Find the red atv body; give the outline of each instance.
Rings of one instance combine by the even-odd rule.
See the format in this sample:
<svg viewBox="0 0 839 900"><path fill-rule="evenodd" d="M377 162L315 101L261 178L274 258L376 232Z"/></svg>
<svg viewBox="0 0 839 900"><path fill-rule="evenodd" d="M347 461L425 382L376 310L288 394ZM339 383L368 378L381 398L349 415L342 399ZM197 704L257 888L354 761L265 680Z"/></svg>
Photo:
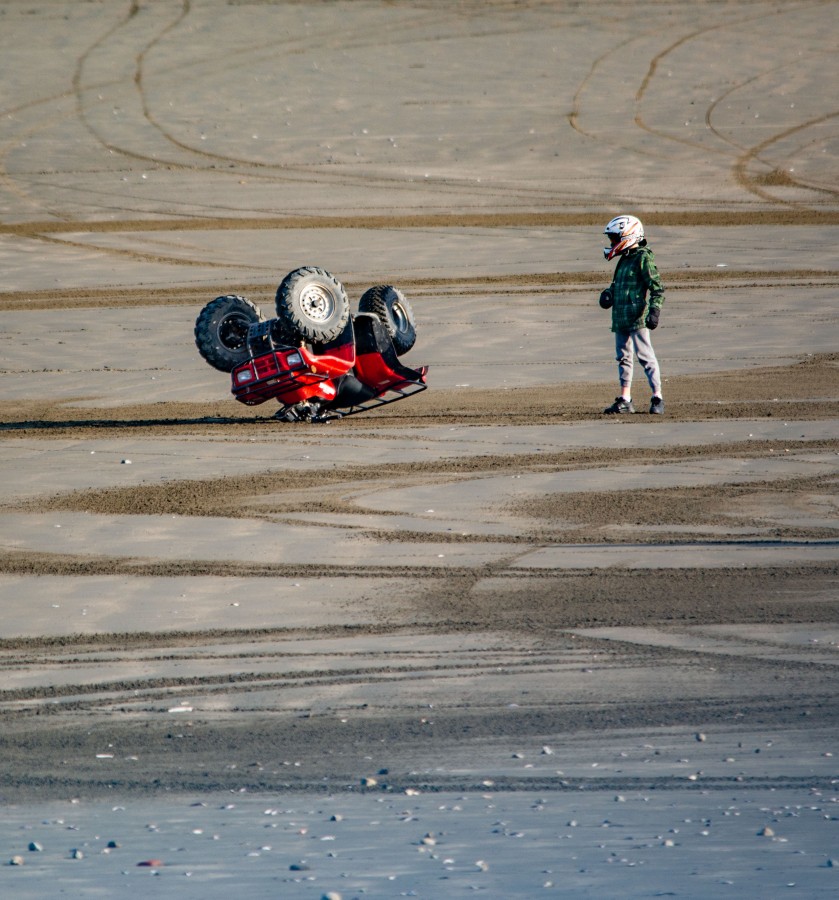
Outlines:
<svg viewBox="0 0 839 900"><path fill-rule="evenodd" d="M196 344L206 362L231 374L231 391L237 400L251 407L274 399L282 406L274 417L286 421L328 421L404 399L426 389L427 367L409 368L398 357L413 346L416 334L412 310L400 291L387 285L370 288L361 298L357 315L350 315L347 297L340 283L321 269L308 267L290 272L277 290L277 319L265 319L257 306L241 296L227 295L215 299L202 310L195 327Z"/></svg>
<svg viewBox="0 0 839 900"><path fill-rule="evenodd" d="M283 407L279 415L289 420L304 419L319 421L353 414L403 399L426 388L427 367L413 370L399 361L390 338L380 320L374 314L358 314L349 321L342 336L329 343L290 347L275 343L271 334L272 321L250 325L248 343L253 355L231 372L233 396L245 405L256 405L275 398Z"/></svg>

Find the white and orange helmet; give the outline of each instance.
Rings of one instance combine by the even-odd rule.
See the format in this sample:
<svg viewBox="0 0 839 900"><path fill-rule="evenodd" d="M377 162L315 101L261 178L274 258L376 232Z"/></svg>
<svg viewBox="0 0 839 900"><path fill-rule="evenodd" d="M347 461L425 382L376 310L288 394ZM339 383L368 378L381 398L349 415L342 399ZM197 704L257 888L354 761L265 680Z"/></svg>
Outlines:
<svg viewBox="0 0 839 900"><path fill-rule="evenodd" d="M604 232L610 238L611 246L604 248L604 256L608 260L640 244L644 239L644 227L639 219L630 215L619 215L612 219L605 227Z"/></svg>

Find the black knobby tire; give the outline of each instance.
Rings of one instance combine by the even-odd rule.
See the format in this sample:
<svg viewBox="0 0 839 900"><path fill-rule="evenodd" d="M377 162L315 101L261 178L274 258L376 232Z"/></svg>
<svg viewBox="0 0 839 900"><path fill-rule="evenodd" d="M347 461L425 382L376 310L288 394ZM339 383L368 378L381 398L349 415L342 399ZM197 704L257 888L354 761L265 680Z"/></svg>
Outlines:
<svg viewBox="0 0 839 900"><path fill-rule="evenodd" d="M343 285L329 273L317 267L301 267L287 274L276 291L276 312L282 328L287 333L295 334L303 341L323 343L337 338L343 331L349 319L349 301Z"/></svg>
<svg viewBox="0 0 839 900"><path fill-rule="evenodd" d="M397 357L407 353L414 345L416 338L416 325L412 308L401 291L391 285L380 285L369 288L361 297L359 303L359 312L375 314L382 322L391 338Z"/></svg>
<svg viewBox="0 0 839 900"><path fill-rule="evenodd" d="M249 326L264 319L260 309L250 301L243 297L235 295L225 295L216 298L204 307L196 320L195 329L195 341L201 355L212 367L228 373L249 358L247 338Z"/></svg>

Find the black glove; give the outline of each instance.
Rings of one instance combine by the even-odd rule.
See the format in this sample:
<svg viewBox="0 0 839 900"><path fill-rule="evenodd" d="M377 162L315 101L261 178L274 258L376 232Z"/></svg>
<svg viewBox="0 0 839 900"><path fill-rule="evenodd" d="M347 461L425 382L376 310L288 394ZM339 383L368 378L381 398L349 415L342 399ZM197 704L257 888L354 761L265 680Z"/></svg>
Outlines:
<svg viewBox="0 0 839 900"><path fill-rule="evenodd" d="M660 316L660 309L655 307L650 309L646 322L647 329L654 330L658 327Z"/></svg>
<svg viewBox="0 0 839 900"><path fill-rule="evenodd" d="M599 305L604 309L608 309L612 307L613 303L613 296L611 290L607 289L601 293L599 300Z"/></svg>

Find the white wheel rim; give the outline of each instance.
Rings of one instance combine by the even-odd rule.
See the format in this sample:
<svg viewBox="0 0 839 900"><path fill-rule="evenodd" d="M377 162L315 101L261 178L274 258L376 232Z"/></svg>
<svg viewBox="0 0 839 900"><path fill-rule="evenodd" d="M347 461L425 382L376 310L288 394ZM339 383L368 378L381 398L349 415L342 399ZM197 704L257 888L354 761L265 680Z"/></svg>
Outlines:
<svg viewBox="0 0 839 900"><path fill-rule="evenodd" d="M402 333L407 329L408 323L408 318L402 305L398 303L395 303L392 308L392 312L395 328L398 333Z"/></svg>
<svg viewBox="0 0 839 900"><path fill-rule="evenodd" d="M330 291L319 285L311 285L302 291L300 299L301 310L310 319L317 322L326 322L332 317L336 306L334 297Z"/></svg>

